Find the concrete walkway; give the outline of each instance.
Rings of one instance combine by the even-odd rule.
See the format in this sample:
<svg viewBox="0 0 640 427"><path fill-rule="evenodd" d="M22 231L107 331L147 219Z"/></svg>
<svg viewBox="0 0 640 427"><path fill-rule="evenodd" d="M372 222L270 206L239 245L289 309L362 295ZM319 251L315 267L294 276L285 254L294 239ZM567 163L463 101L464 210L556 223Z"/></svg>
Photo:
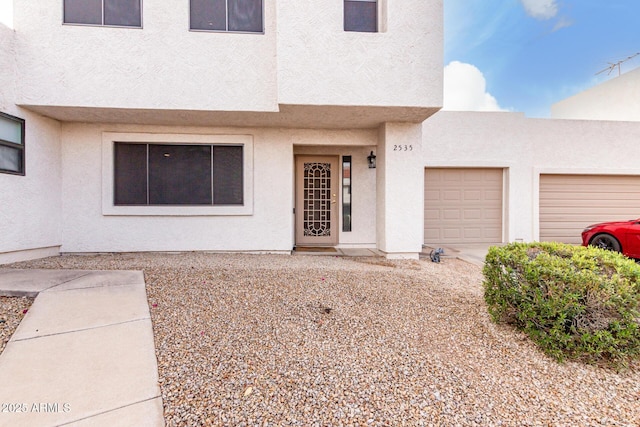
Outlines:
<svg viewBox="0 0 640 427"><path fill-rule="evenodd" d="M457 258L476 265L480 267L483 267L488 250L491 245L487 244L469 244L462 246L443 246L444 254L442 255L442 259L451 258ZM431 250L436 249L436 247L424 246L423 249L423 253L425 257L430 254Z"/></svg>
<svg viewBox="0 0 640 427"><path fill-rule="evenodd" d="M0 268L0 295L24 295L37 297L0 357L0 426L164 426L162 398L159 386L152 327L143 274L138 271L21 270Z"/></svg>

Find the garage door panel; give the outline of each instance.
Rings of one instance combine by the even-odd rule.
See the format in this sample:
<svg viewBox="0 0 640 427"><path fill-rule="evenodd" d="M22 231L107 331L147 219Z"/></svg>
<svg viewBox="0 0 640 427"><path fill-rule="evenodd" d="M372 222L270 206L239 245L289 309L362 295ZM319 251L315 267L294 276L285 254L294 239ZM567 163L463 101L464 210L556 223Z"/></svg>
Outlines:
<svg viewBox="0 0 640 427"><path fill-rule="evenodd" d="M436 190L434 191L425 191L425 201L429 200L439 200L440 198L440 191Z"/></svg>
<svg viewBox="0 0 640 427"><path fill-rule="evenodd" d="M425 219L433 220L437 220L440 219L440 211L438 210L428 209L430 210L425 210L424 215Z"/></svg>
<svg viewBox="0 0 640 427"><path fill-rule="evenodd" d="M502 214L501 209L492 209L488 208L490 209L484 209L483 212L484 219L490 220L494 220L497 222L499 219L501 222Z"/></svg>
<svg viewBox="0 0 640 427"><path fill-rule="evenodd" d="M455 173L447 173L446 171L442 171L440 174L440 179L442 182L446 182L450 183L453 182L461 182L465 179L463 174L459 172Z"/></svg>
<svg viewBox="0 0 640 427"><path fill-rule="evenodd" d="M462 173L466 182L474 183L475 184L483 182L487 179L487 176L484 171L476 169L469 169L462 172Z"/></svg>
<svg viewBox="0 0 640 427"><path fill-rule="evenodd" d="M628 193L613 190L608 192L587 191L581 192L576 191L568 192L550 192L548 199L551 200L563 200L579 202L584 201L584 196L588 195L590 200L631 200L637 197L637 194L634 194L632 190ZM550 191L554 190L552 187Z"/></svg>
<svg viewBox="0 0 640 427"><path fill-rule="evenodd" d="M485 227L483 230L483 237L487 239L496 239L500 239L501 235L501 229L499 228L493 228Z"/></svg>
<svg viewBox="0 0 640 427"><path fill-rule="evenodd" d="M475 220L482 219L483 215L482 214L482 210L480 209L465 209L464 212L464 216L463 216L465 220Z"/></svg>
<svg viewBox="0 0 640 427"><path fill-rule="evenodd" d="M462 192L458 190L446 190L448 191L443 191L442 195L442 199L444 200L451 201L457 201L462 199Z"/></svg>
<svg viewBox="0 0 640 427"><path fill-rule="evenodd" d="M442 218L445 220L459 220L461 216L461 214L459 210L455 209L446 209L441 212L443 213Z"/></svg>
<svg viewBox="0 0 640 427"><path fill-rule="evenodd" d="M482 200L483 196L483 192L480 190L465 190L464 193L464 200L467 201L477 201L475 202Z"/></svg>
<svg viewBox="0 0 640 427"><path fill-rule="evenodd" d="M485 190L484 193L484 200L487 201L492 201L496 202L496 205L500 205L502 202L502 193L501 191L493 190Z"/></svg>
<svg viewBox="0 0 640 427"><path fill-rule="evenodd" d="M481 228L465 228L464 231L464 238L467 240L474 239L472 240L482 239L484 234Z"/></svg>
<svg viewBox="0 0 640 427"><path fill-rule="evenodd" d="M640 176L608 175L570 175L544 174L540 177L540 241L557 241L577 244L581 242L580 234L584 227L595 223L616 220L626 220L640 217Z"/></svg>
<svg viewBox="0 0 640 427"><path fill-rule="evenodd" d="M567 220L568 215L577 220L586 220L588 221L592 219L603 218L608 221L613 217L622 219L623 220L629 220L638 218L640 216L636 210L623 210L613 213L610 208L591 208L589 213L576 213L576 208L564 208L560 210L551 208L546 213L546 218L548 221L559 220Z"/></svg>
<svg viewBox="0 0 640 427"><path fill-rule="evenodd" d="M440 230L438 229L428 229L430 230L425 230L425 239L429 239L429 241L439 241L441 238Z"/></svg>
<svg viewBox="0 0 640 427"><path fill-rule="evenodd" d="M453 228L449 229L445 228L444 230L443 228L442 238L443 240L456 239L460 239L461 235L461 230L457 228Z"/></svg>
<svg viewBox="0 0 640 427"><path fill-rule="evenodd" d="M502 239L502 191L503 169L465 168L426 168L425 173L425 243L438 244L473 243L500 243Z"/></svg>

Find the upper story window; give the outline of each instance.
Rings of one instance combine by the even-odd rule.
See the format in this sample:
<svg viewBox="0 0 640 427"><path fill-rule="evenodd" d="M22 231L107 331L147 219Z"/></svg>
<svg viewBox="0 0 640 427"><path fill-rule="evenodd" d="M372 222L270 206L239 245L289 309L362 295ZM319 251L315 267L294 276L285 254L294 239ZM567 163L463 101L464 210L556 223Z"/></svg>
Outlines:
<svg viewBox="0 0 640 427"><path fill-rule="evenodd" d="M142 24L141 11L141 0L64 0L63 22L69 24L78 24L104 26L134 27L141 28Z"/></svg>
<svg viewBox="0 0 640 427"><path fill-rule="evenodd" d="M25 175L25 140L24 136L25 130L25 120L4 113L0 113L0 173L4 173L20 175Z"/></svg>
<svg viewBox="0 0 640 427"><path fill-rule="evenodd" d="M263 15L263 0L190 0L190 29L198 30L238 32L260 33L264 32Z"/></svg>
<svg viewBox="0 0 640 427"><path fill-rule="evenodd" d="M367 32L378 32L378 15L377 11L378 7L377 0L344 0L344 31Z"/></svg>

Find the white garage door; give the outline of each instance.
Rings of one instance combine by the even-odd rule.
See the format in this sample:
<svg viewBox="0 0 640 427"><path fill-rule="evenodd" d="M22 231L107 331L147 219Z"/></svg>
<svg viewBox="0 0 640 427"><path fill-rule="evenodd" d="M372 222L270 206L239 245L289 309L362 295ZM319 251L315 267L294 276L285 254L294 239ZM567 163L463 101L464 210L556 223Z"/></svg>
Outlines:
<svg viewBox="0 0 640 427"><path fill-rule="evenodd" d="M595 223L607 221L634 219L640 217L640 176L569 175L551 174L541 174L540 179L540 241L556 241L576 244L581 243L581 233L585 226Z"/></svg>
<svg viewBox="0 0 640 427"><path fill-rule="evenodd" d="M491 168L426 168L425 173L425 207L424 216L425 220L424 239L426 244L502 243L502 205L503 170Z"/></svg>

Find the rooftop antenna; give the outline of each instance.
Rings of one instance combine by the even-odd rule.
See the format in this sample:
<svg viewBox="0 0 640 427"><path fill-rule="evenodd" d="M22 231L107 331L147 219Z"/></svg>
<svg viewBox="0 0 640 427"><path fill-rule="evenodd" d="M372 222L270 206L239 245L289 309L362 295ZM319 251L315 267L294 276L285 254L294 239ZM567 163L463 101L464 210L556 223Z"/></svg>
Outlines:
<svg viewBox="0 0 640 427"><path fill-rule="evenodd" d="M610 75L617 67L618 71L618 76L620 76L621 72L621 64L639 55L640 55L640 51L626 58L615 63L608 62L609 66L602 70L596 73L596 75L598 75L606 71L608 71L607 75Z"/></svg>

